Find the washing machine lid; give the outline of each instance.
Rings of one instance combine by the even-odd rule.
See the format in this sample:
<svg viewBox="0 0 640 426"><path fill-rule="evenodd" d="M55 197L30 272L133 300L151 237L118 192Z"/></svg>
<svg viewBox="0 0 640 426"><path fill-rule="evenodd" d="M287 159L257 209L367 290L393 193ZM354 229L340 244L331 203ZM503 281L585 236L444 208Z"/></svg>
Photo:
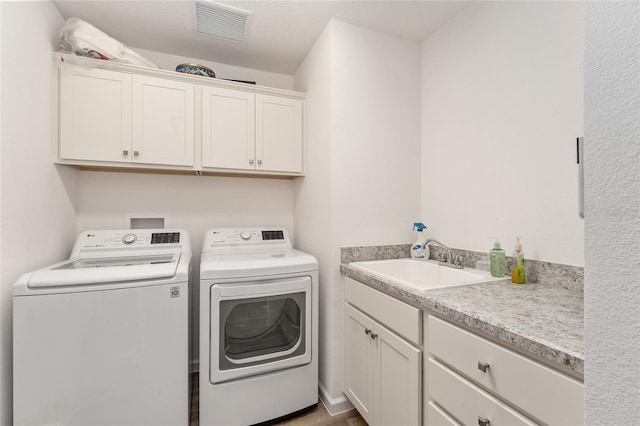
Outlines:
<svg viewBox="0 0 640 426"><path fill-rule="evenodd" d="M14 286L14 295L53 292L86 291L90 288L121 288L160 282L181 282L187 280L191 256L190 242L188 233L180 229L150 229L136 230L126 229L124 230L95 230L82 232L77 238L69 259L23 275Z"/></svg>
<svg viewBox="0 0 640 426"><path fill-rule="evenodd" d="M29 275L26 283L29 288L39 288L90 285L101 283L110 283L172 278L176 276L180 255L179 251L174 253L144 254L126 256L94 257L71 259L34 272Z"/></svg>
<svg viewBox="0 0 640 426"><path fill-rule="evenodd" d="M286 250L243 252L202 253L200 268L200 279L233 278L274 275L315 271L319 268L317 261L313 256L295 249Z"/></svg>

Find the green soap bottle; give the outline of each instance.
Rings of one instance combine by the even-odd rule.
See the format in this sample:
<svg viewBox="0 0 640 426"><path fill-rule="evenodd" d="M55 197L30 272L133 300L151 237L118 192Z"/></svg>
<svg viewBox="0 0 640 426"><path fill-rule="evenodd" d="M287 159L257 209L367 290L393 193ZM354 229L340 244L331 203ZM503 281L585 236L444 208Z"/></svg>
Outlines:
<svg viewBox="0 0 640 426"><path fill-rule="evenodd" d="M493 277L504 277L506 273L506 259L504 250L503 250L497 237L492 250L491 248L490 255L490 272Z"/></svg>

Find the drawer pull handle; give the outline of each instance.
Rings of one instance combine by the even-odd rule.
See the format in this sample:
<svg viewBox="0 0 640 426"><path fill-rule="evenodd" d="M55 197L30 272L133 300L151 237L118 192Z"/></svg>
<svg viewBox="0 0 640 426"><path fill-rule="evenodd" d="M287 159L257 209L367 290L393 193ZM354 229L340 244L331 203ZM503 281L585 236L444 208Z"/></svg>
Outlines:
<svg viewBox="0 0 640 426"><path fill-rule="evenodd" d="M125 155L125 156L129 154L128 150L123 150L123 155Z"/></svg>
<svg viewBox="0 0 640 426"><path fill-rule="evenodd" d="M478 361L478 363L477 365L479 370L480 370L485 373L486 373L490 366L489 367L489 363L483 362Z"/></svg>
<svg viewBox="0 0 640 426"><path fill-rule="evenodd" d="M484 418L479 416L478 419L478 425L481 426L490 426L490 421L488 418Z"/></svg>

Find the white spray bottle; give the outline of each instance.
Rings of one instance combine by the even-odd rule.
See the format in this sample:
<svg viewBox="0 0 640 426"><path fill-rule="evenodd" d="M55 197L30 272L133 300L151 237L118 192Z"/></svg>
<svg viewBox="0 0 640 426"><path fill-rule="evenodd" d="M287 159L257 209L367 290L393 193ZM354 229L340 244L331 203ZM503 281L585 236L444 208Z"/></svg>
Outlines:
<svg viewBox="0 0 640 426"><path fill-rule="evenodd" d="M428 259L430 253L424 249L422 245L425 240L424 235L423 237L422 231L426 229L426 227L423 223L417 222L413 224L413 230L417 232L417 237L416 242L412 245L411 250L411 257L415 259L419 259L423 260Z"/></svg>

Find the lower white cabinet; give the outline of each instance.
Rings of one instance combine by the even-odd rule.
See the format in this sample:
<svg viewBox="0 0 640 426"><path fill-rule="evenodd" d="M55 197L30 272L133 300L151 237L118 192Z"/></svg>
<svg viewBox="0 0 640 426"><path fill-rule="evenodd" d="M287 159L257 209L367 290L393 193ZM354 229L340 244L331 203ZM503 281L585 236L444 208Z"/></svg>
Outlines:
<svg viewBox="0 0 640 426"><path fill-rule="evenodd" d="M472 331L447 321L352 279L344 276L345 302L344 310L345 366L344 393L370 426L416 425L435 426L477 425L481 426L550 425L572 426L584 424L584 385L582 381L479 335Z"/></svg>
<svg viewBox="0 0 640 426"><path fill-rule="evenodd" d="M376 297L389 297L348 278L346 279L345 330L345 394L370 426L417 425L421 424L422 350L376 320L377 310ZM413 317L417 326L420 322L421 311L411 306L390 298L398 303L402 303L407 310L409 317ZM372 312L364 312L358 309L357 305L368 305L373 307ZM415 324L406 324L409 331Z"/></svg>
<svg viewBox="0 0 640 426"><path fill-rule="evenodd" d="M434 401L455 415L458 420L464 425L497 426L503 425L508 426L535 425L533 421L481 389L432 358L429 358L427 375L430 394Z"/></svg>
<svg viewBox="0 0 640 426"><path fill-rule="evenodd" d="M429 401L426 407L426 414L425 425L451 426L460 426L460 424L451 417L445 412L436 404L432 401Z"/></svg>
<svg viewBox="0 0 640 426"><path fill-rule="evenodd" d="M484 426L545 424L567 426L584 424L584 384L578 380L439 318L429 315L427 321L426 339L429 356L426 360L427 402L444 411L458 423Z"/></svg>

